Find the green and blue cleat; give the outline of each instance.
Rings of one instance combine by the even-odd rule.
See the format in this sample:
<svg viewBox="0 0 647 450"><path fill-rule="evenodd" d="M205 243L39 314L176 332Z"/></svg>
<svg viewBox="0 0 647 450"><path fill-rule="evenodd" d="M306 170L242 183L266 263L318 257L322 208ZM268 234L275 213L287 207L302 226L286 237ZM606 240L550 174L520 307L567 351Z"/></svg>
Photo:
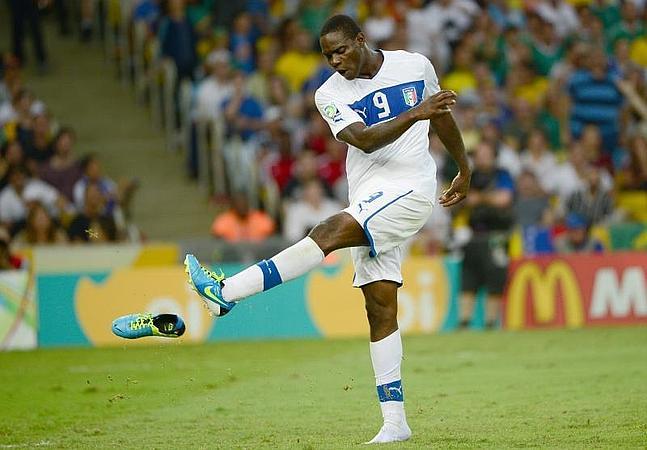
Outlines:
<svg viewBox="0 0 647 450"><path fill-rule="evenodd" d="M114 320L112 324L112 330L114 334L120 337L128 339L135 339L143 337L152 336L167 337L176 338L184 334L186 328L184 322L178 315L172 314L163 314L155 315L148 313L142 314L131 314L120 317Z"/></svg>
<svg viewBox="0 0 647 450"><path fill-rule="evenodd" d="M211 313L216 316L223 316L229 312L236 304L235 302L229 302L224 299L222 293L222 282L226 278L222 270L219 275L202 266L192 254L187 254L184 261L185 271L188 276L188 283L194 291L198 293Z"/></svg>

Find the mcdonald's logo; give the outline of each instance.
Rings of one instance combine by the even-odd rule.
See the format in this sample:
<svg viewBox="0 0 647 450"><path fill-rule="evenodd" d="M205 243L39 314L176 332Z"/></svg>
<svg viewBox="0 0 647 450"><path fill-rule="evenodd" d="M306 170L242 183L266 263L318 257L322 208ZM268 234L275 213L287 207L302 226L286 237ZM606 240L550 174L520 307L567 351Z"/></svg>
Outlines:
<svg viewBox="0 0 647 450"><path fill-rule="evenodd" d="M563 319L563 324L568 327L582 327L585 322L585 316L583 298L580 287L572 267L563 260L554 260L543 270L537 262L531 261L524 262L512 273L506 294L505 313L505 327L514 330L523 328L530 325L543 325L556 324L559 319ZM561 307L562 317L558 317L558 302L561 298ZM528 311L528 305L532 303L532 310ZM532 311L532 315L527 314Z"/></svg>

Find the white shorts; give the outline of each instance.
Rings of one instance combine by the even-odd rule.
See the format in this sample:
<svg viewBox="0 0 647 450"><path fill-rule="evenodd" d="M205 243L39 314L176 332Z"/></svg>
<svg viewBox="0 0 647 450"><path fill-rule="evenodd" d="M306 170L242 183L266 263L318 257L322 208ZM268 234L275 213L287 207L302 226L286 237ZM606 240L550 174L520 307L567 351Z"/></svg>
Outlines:
<svg viewBox="0 0 647 450"><path fill-rule="evenodd" d="M402 247L406 240L418 232L427 221L434 205L427 197L412 190L404 191L393 189L386 189L359 196L357 201L352 201L344 211L350 214L362 227L368 239L370 246L351 248L351 254L355 268L354 287L359 287L372 282L382 280L387 280L402 284L401 264L404 251Z"/></svg>

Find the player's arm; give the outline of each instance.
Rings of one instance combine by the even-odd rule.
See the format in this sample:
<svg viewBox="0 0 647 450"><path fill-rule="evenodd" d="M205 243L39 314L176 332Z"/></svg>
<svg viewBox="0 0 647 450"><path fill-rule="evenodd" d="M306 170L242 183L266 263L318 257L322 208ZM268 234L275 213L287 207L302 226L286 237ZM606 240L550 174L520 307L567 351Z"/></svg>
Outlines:
<svg viewBox="0 0 647 450"><path fill-rule="evenodd" d="M337 134L338 139L360 149L366 153L371 153L393 142L398 138L414 124L421 120L426 120L437 115L444 115L455 102L456 95L453 91L443 90L428 98L415 107L404 112L391 120L368 127L362 122L356 122L349 125Z"/></svg>
<svg viewBox="0 0 647 450"><path fill-rule="evenodd" d="M438 114L430 117L430 122L434 130L449 153L457 164L459 171L448 189L443 192L439 199L440 204L446 207L451 206L463 200L467 195L469 188L471 175L471 171L466 154L462 136L451 112L451 110L442 114Z"/></svg>

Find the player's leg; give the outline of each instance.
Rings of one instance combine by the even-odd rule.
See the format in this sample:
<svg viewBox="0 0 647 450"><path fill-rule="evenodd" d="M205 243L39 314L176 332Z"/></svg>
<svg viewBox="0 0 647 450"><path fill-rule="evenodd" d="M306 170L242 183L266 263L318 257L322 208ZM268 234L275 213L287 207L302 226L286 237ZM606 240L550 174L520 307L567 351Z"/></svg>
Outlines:
<svg viewBox="0 0 647 450"><path fill-rule="evenodd" d="M474 236L466 245L463 252L464 253L462 265L461 283L462 293L460 301L459 322L459 326L466 329L469 328L473 318L475 306L476 294L487 280L487 276L486 269L483 263L485 253L487 253L487 242Z"/></svg>
<svg viewBox="0 0 647 450"><path fill-rule="evenodd" d="M476 298L474 290L463 290L460 298L459 319L459 327L465 329L469 328L473 317Z"/></svg>
<svg viewBox="0 0 647 450"><path fill-rule="evenodd" d="M356 220L345 212L340 212L317 225L307 237L284 250L269 260L264 260L247 268L233 276L225 278L222 274L218 275L201 266L193 255L186 255L185 264L190 283L205 300L209 309L217 315L224 315L234 306L236 301L260 292L268 290L282 283L303 275L321 263L326 255L335 250L348 247L367 246L368 242L363 230Z"/></svg>
<svg viewBox="0 0 647 450"><path fill-rule="evenodd" d="M502 299L507 277L508 262L507 257L507 241L492 239L492 243L487 254L488 258L485 264L487 277L484 283L487 289L488 294L486 304L486 308L485 327L491 329L496 327L500 324L501 315Z"/></svg>
<svg viewBox="0 0 647 450"><path fill-rule="evenodd" d="M407 423L404 408L404 396L401 378L402 344L397 321L397 291L399 284L393 281L381 280L361 286L365 298L367 315L370 328L370 353L375 376L378 397L384 422L380 431L369 443L381 443L407 440L411 435L411 431Z"/></svg>

